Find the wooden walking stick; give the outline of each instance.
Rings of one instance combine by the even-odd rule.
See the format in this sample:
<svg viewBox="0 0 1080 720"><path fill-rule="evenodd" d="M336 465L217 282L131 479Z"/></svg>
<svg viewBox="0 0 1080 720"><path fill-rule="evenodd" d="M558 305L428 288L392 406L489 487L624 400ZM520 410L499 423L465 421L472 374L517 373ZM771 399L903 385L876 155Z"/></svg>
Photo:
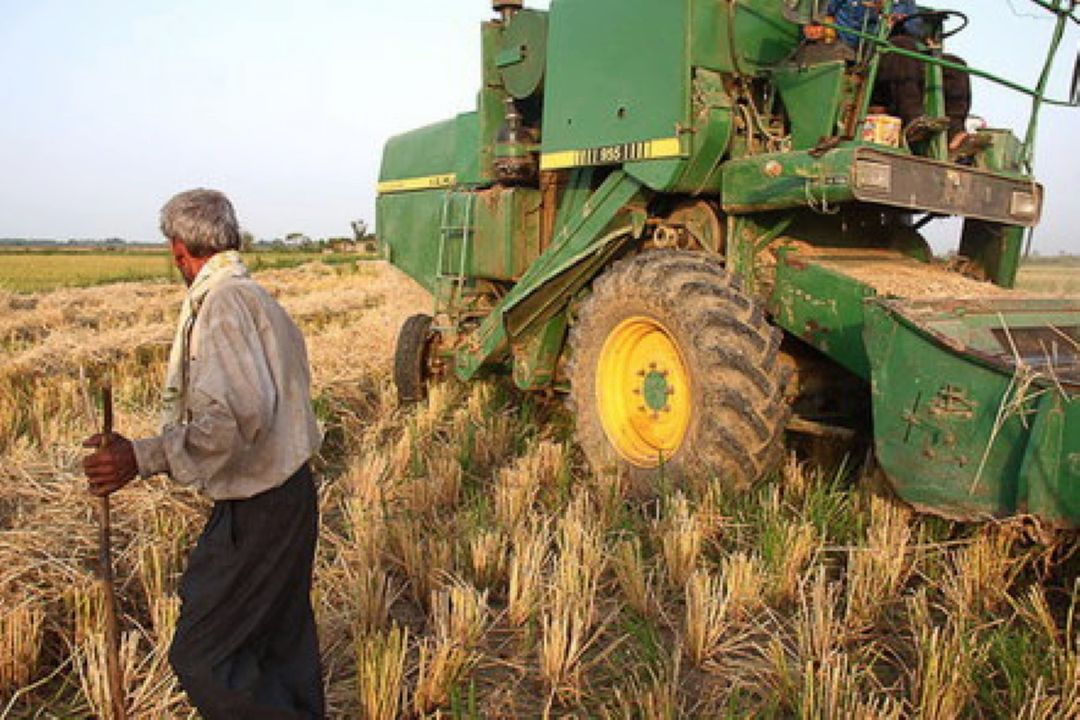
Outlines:
<svg viewBox="0 0 1080 720"><path fill-rule="evenodd" d="M99 569L105 602L106 620L106 665L114 720L126 720L126 705L119 658L120 648L120 637L115 586L111 553L111 517L109 495L99 498ZM111 381L106 378L101 389L103 413L103 423L101 448L107 447L113 428L113 398Z"/></svg>
<svg viewBox="0 0 1080 720"><path fill-rule="evenodd" d="M126 701L119 660L120 644L120 635L111 551L111 517L109 496L98 497L99 534L98 565L105 611L106 669L111 706L111 720L126 720ZM101 388L103 418L100 448L105 449L113 429L113 402L111 381L107 378ZM96 424L96 415L84 368L79 368L88 419L92 425Z"/></svg>

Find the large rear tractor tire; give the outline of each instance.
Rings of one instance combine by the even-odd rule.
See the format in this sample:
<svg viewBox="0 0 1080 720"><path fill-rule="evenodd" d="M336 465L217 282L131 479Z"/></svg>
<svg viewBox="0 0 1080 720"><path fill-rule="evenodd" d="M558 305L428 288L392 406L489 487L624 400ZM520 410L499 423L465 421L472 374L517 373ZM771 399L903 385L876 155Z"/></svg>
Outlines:
<svg viewBox="0 0 1080 720"><path fill-rule="evenodd" d="M432 367L432 352L436 337L432 330L433 317L425 314L417 314L408 318L402 326L398 335L395 348L393 380L397 389L398 402L401 406L422 401L427 397L428 388L433 376Z"/></svg>
<svg viewBox="0 0 1080 720"><path fill-rule="evenodd" d="M791 411L783 392L790 373L777 357L782 333L768 323L760 308L712 256L705 253L657 249L619 261L594 282L591 295L581 304L571 334L570 399L577 421L576 438L594 469L626 471L636 486L657 480L659 471L672 480L700 478L734 488L744 488L775 467L782 454L783 432Z"/></svg>

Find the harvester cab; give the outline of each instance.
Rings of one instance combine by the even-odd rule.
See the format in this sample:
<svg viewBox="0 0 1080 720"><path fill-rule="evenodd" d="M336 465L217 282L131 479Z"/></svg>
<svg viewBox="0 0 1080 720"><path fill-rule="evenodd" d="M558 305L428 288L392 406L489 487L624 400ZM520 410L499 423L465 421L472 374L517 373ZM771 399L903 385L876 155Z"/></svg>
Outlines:
<svg viewBox="0 0 1080 720"><path fill-rule="evenodd" d="M1049 67L1076 15L1072 0L1030 0L1057 18L1044 73L1031 89L947 55L944 41L965 24L958 12L921 10L902 20L889 0L873 15L851 23L827 0L553 0L549 11L526 9L520 0L494 0L495 18L481 25L482 74L476 110L390 139L384 150L377 204L378 235L389 260L433 292L434 312L409 320L400 335L394 374L402 399L418 399L429 381L448 372L465 381L504 370L522 390L565 393L576 416L577 440L595 468L616 468L642 481L695 475L738 486L756 480L775 467L786 431L838 436L867 435L886 476L902 498L925 511L969 519L1029 513L1054 526L1080 527L1080 298L1035 298L1013 291L1025 233L1040 217L1044 191L1031 174L1037 115L1047 98ZM969 126L948 79L980 77L1008 86L1034 107L1026 133ZM964 219L953 258L936 260L921 231L941 216ZM898 98L885 87L898 58L906 73L917 67L918 98ZM915 22L921 30L902 39L899 27Z"/></svg>

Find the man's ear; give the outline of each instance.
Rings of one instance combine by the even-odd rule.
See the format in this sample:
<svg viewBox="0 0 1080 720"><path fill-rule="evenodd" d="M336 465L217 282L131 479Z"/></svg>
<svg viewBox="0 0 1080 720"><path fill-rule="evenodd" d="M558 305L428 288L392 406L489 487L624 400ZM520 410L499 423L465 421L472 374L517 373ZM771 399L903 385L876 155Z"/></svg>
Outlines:
<svg viewBox="0 0 1080 720"><path fill-rule="evenodd" d="M169 239L170 249L171 249L175 258L186 260L197 260L198 258L193 254L190 251L182 240L174 239Z"/></svg>

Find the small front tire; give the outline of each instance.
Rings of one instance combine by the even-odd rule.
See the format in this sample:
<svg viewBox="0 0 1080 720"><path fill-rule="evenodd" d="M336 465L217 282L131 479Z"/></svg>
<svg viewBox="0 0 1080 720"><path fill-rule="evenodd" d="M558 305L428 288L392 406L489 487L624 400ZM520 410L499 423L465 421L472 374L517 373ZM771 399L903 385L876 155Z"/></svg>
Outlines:
<svg viewBox="0 0 1080 720"><path fill-rule="evenodd" d="M433 317L426 314L417 314L408 318L402 326L398 334L395 351L393 379L397 390L398 401L401 406L422 401L427 397L428 388L433 374L431 370L433 344L436 337L432 330Z"/></svg>

